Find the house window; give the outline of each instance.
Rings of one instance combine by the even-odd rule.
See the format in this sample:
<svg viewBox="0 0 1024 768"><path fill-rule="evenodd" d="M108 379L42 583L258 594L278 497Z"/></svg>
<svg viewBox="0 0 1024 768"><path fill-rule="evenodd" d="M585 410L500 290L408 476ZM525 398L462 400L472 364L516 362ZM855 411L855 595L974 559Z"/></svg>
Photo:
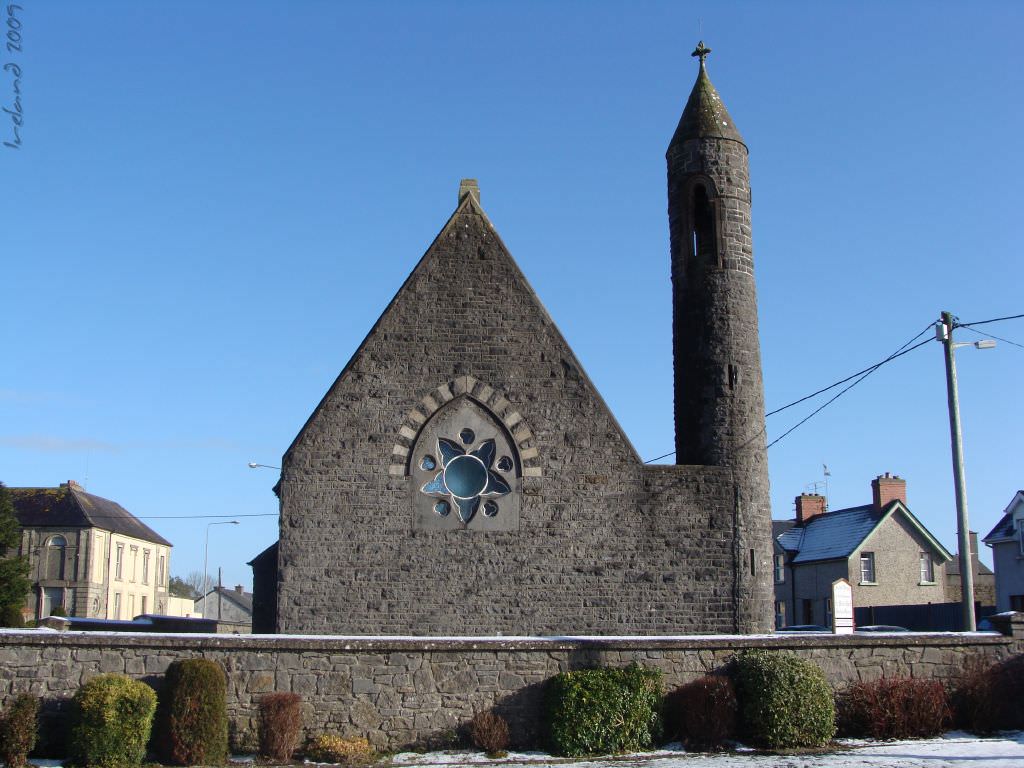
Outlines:
<svg viewBox="0 0 1024 768"><path fill-rule="evenodd" d="M1024 519L1019 519L1017 522L1018 535L1018 539L1021 555L1024 555Z"/></svg>
<svg viewBox="0 0 1024 768"><path fill-rule="evenodd" d="M119 543L116 547L115 572L115 579L119 580L123 580L124 544ZM119 611L115 612L119 614Z"/></svg>
<svg viewBox="0 0 1024 768"><path fill-rule="evenodd" d="M143 584L149 584L149 574L150 552L149 550L144 550L143 555L142 578Z"/></svg>
<svg viewBox="0 0 1024 768"><path fill-rule="evenodd" d="M874 552L861 552L860 557L861 583L875 583L876 579L875 562Z"/></svg>
<svg viewBox="0 0 1024 768"><path fill-rule="evenodd" d="M165 586L165 556L161 555L158 561L157 584L159 586Z"/></svg>
<svg viewBox="0 0 1024 768"><path fill-rule="evenodd" d="M833 617L832 600L830 597L824 599L824 626L831 628L833 623Z"/></svg>
<svg viewBox="0 0 1024 768"><path fill-rule="evenodd" d="M810 599L803 599L803 624L813 624L813 601Z"/></svg>
<svg viewBox="0 0 1024 768"><path fill-rule="evenodd" d="M138 575L138 547L132 544L131 549L131 556L132 560L130 578L132 582L136 582Z"/></svg>
<svg viewBox="0 0 1024 768"><path fill-rule="evenodd" d="M128 606L129 610L128 617L130 619L134 619L135 615L135 594L129 594L128 601Z"/></svg>
<svg viewBox="0 0 1024 768"><path fill-rule="evenodd" d="M147 612L147 596L143 595L141 598L141 614L145 615Z"/></svg>
<svg viewBox="0 0 1024 768"><path fill-rule="evenodd" d="M776 554L774 557L774 579L775 583L783 583L785 579L785 556L782 554Z"/></svg>
<svg viewBox="0 0 1024 768"><path fill-rule="evenodd" d="M115 591L114 595L113 612L113 619L121 619L121 593Z"/></svg>
<svg viewBox="0 0 1024 768"><path fill-rule="evenodd" d="M934 567L932 558L930 554L925 552L920 552L920 579L922 583L934 583Z"/></svg>
<svg viewBox="0 0 1024 768"><path fill-rule="evenodd" d="M776 629L784 628L786 621L785 601L775 601L775 625Z"/></svg>
<svg viewBox="0 0 1024 768"><path fill-rule="evenodd" d="M64 571L65 553L67 542L63 536L55 535L48 540L46 548L45 578L55 580L63 580L65 575Z"/></svg>

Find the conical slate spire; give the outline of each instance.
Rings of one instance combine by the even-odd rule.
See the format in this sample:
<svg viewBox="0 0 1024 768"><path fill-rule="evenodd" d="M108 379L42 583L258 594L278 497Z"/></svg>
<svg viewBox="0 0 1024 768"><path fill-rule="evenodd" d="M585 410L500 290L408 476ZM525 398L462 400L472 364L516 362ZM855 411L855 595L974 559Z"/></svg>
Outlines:
<svg viewBox="0 0 1024 768"><path fill-rule="evenodd" d="M701 58L698 75L672 140L670 146L690 139L711 137L734 140L743 143L743 140L724 104L707 75L705 60L710 51L701 41L692 55Z"/></svg>

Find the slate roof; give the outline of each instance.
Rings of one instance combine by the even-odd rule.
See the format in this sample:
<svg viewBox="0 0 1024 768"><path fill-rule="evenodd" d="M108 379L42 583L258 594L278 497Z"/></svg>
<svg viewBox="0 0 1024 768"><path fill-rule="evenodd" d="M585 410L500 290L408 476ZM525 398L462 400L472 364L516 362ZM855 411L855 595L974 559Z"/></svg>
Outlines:
<svg viewBox="0 0 1024 768"><path fill-rule="evenodd" d="M1012 516L1014 507L1018 499L1024 499L1024 490L1018 490L995 527L981 540L987 543L1000 541L1014 538L1015 534Z"/></svg>
<svg viewBox="0 0 1024 768"><path fill-rule="evenodd" d="M951 560L952 556L931 535L898 500L878 511L872 504L832 511L815 516L803 526L797 526L794 521L773 521L773 534L776 534L776 523L791 523L790 527L775 536L781 547L788 552L795 552L792 562L796 564L828 560L845 559L861 546L864 541L885 517L899 509L906 516L913 526L919 529L932 543L940 554Z"/></svg>
<svg viewBox="0 0 1024 768"><path fill-rule="evenodd" d="M37 527L98 528L131 537L167 546L174 546L150 528L116 502L91 494L74 485L62 485L56 488L8 488L19 523L22 527L33 528Z"/></svg>
<svg viewBox="0 0 1024 768"><path fill-rule="evenodd" d="M983 540L985 542L1002 540L1012 538L1014 534L1013 522L1011 513L1007 512L1003 516L989 534L986 535Z"/></svg>
<svg viewBox="0 0 1024 768"><path fill-rule="evenodd" d="M207 593L206 598L214 597L218 593L222 596L231 600L243 608L251 615L252 609L252 593L248 592L239 593L234 589L223 587L215 587Z"/></svg>

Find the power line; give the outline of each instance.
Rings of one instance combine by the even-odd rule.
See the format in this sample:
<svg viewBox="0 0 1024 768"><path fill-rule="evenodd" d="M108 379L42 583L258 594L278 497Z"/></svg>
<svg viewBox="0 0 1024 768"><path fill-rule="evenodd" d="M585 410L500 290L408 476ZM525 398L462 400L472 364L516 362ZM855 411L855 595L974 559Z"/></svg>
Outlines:
<svg viewBox="0 0 1024 768"><path fill-rule="evenodd" d="M774 415L843 384L864 374L872 372L882 365L917 348L905 349L908 345L912 343L922 335L933 327L934 323L929 323L925 328L891 355L880 362L866 368L817 391L792 402L786 405L765 414L766 417Z"/></svg>
<svg viewBox="0 0 1024 768"><path fill-rule="evenodd" d="M980 336L984 336L992 338L1017 347L1024 348L1024 344L1019 343L990 333L983 333L969 326L959 326Z"/></svg>
<svg viewBox="0 0 1024 768"><path fill-rule="evenodd" d="M799 427L873 372L887 363L911 352L932 340L928 338L912 347L908 346L934 327L934 323L930 322L918 333L885 359L819 390L765 414L765 418L774 415L852 380L857 379L853 384L843 390L773 441L766 447L770 447ZM672 451L644 462L648 464L673 455L676 451Z"/></svg>
<svg viewBox="0 0 1024 768"><path fill-rule="evenodd" d="M1003 317L980 321L976 321L968 323L956 323L953 327L964 327L985 324L1009 320L1024 318L1024 314L1020 314L1016 315Z"/></svg>
<svg viewBox="0 0 1024 768"><path fill-rule="evenodd" d="M794 431L840 397L865 379L883 365L888 362L912 351L932 341L932 339L926 339L911 347L902 352L896 353L880 363L864 372L862 376L843 389L821 406L813 411L806 417L781 435L766 446L766 449L771 447L775 444Z"/></svg>

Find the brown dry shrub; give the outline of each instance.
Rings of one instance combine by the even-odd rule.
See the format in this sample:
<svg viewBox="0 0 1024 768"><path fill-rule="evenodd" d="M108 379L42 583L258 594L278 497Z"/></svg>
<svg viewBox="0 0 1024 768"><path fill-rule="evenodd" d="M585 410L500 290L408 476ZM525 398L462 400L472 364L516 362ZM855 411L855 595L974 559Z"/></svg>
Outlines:
<svg viewBox="0 0 1024 768"><path fill-rule="evenodd" d="M278 692L264 695L259 702L258 736L261 756L280 761L289 761L298 746L301 733L301 697L296 693Z"/></svg>
<svg viewBox="0 0 1024 768"><path fill-rule="evenodd" d="M469 735L473 745L491 755L502 753L506 752L510 741L509 730L507 723L504 718L490 711L478 712L472 719L469 728Z"/></svg>
<svg viewBox="0 0 1024 768"><path fill-rule="evenodd" d="M336 763L346 766L364 766L374 761L375 753L368 740L364 738L345 738L338 735L326 733L310 738L304 750L306 758L311 762L326 763Z"/></svg>
<svg viewBox="0 0 1024 768"><path fill-rule="evenodd" d="M950 700L945 688L940 681L911 678L894 677L852 684L840 698L839 705L841 729L846 735L871 737L881 739L922 738L940 735L951 722Z"/></svg>
<svg viewBox="0 0 1024 768"><path fill-rule="evenodd" d="M988 667L981 660L972 660L968 662L963 673L957 681L953 696L957 726L976 733L989 733L1000 730L1015 730L1024 728L1024 696L1020 695L1024 688L1024 655L1018 655Z"/></svg>
<svg viewBox="0 0 1024 768"><path fill-rule="evenodd" d="M689 750L710 751L722 749L727 741L736 737L739 705L734 685L729 677L722 675L706 675L678 688L672 694L673 706L676 711L680 738Z"/></svg>

